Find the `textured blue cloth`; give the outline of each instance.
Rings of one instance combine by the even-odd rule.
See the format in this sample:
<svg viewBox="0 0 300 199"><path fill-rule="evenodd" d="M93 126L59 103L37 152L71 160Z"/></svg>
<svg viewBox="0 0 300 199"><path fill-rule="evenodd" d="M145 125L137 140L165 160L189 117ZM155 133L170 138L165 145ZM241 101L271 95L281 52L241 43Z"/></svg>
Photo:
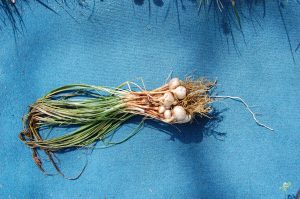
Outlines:
<svg viewBox="0 0 300 199"><path fill-rule="evenodd" d="M230 35L224 35L226 27L220 27L214 19L213 11L208 15L202 13L198 17L195 2L184 1L185 10L181 6L179 1L165 1L161 8L151 2L151 15L146 2L141 6L134 5L131 1L112 1L96 2L93 12L80 8L67 10L77 20L74 20L56 5L59 15L47 11L42 7L31 4L31 10L25 6L23 11L26 28L23 35L19 35L15 40L11 31L2 29L0 40L1 45L0 52L0 122L1 145L0 156L0 198L140 198L207 198L218 199L247 198L284 198L285 194L279 187L285 182L292 182L285 195L295 194L300 187L299 169L300 157L299 143L300 133L300 52L294 52L300 40L300 6L291 0L283 11L296 63L293 62L287 37L277 3L267 3L265 19L258 11L255 20L242 19L243 34L234 30L234 42ZM84 151L75 151L59 155L62 171L68 176L76 176L88 158L88 165L84 173L78 180L72 181L66 180L58 175L51 177L43 175L38 169L31 158L31 152L17 137L22 128L21 118L28 110L28 106L47 92L62 85L74 83L115 86L127 80L137 80L141 76L148 89L160 86L172 70L174 75L182 78L186 75L204 76L219 82L218 92L223 95L241 96L251 105L256 105L255 112L263 114L260 119L274 128L276 132L271 132L256 125L251 116L240 103L227 100L213 105L220 112L219 119L207 124L203 121L193 125L181 127L181 133L172 127L161 127L154 122L147 123L144 129L126 143L103 150L95 150L88 154ZM131 123L118 131L117 135L124 135L135 125ZM176 2L179 6L177 11Z"/></svg>

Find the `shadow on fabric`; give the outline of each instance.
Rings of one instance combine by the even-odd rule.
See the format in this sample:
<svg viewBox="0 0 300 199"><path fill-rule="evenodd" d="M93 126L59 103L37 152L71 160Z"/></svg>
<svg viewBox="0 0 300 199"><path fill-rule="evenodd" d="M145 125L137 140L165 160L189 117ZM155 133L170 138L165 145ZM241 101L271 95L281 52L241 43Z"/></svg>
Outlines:
<svg viewBox="0 0 300 199"><path fill-rule="evenodd" d="M223 120L223 116L220 115L227 109L218 112L217 111L213 112L210 116L210 118L204 117L196 117L192 123L184 124L171 125L156 121L150 120L145 121L145 126L151 128L155 129L159 129L160 131L169 135L170 135L170 140L175 141L177 140L185 144L195 143L199 143L202 142L204 137L207 137L212 136L219 140L224 140L226 136L226 133L222 132L218 132L216 129L221 121Z"/></svg>

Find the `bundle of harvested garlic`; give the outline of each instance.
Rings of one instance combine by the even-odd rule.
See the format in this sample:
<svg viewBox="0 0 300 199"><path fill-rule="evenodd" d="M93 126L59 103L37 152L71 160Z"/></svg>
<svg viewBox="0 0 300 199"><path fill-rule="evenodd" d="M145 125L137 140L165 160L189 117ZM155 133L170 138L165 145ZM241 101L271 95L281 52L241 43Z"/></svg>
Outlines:
<svg viewBox="0 0 300 199"><path fill-rule="evenodd" d="M156 89L149 91L132 82L126 82L115 88L111 88L100 86L84 85L80 84L64 86L54 90L38 100L30 106L29 112L24 118L24 129L20 134L20 139L33 150L33 157L35 162L43 172L42 163L38 154L37 149L41 149L48 155L50 160L59 173L60 172L53 158L54 152L76 147L87 147L100 140L105 140L112 133L123 123L135 115L139 115L172 124L177 123L189 123L196 115L208 117L213 108L209 105L217 98L230 98L241 101L252 114L256 122L260 125L269 128L256 120L255 115L241 98L226 96L212 96L211 91L215 83L204 79L194 80L188 78L184 80L173 78L166 84ZM42 129L50 129L71 126L77 126L78 128L69 133L55 137L49 138L42 134ZM140 90L134 92L131 88L133 86Z"/></svg>

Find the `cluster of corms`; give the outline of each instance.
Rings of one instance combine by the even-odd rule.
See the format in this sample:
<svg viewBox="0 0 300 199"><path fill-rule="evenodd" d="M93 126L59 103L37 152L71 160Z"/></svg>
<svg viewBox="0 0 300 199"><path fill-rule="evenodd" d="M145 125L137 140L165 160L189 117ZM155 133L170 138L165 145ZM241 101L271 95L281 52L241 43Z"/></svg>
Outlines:
<svg viewBox="0 0 300 199"><path fill-rule="evenodd" d="M187 113L183 106L178 105L180 101L184 99L187 95L187 89L182 85L181 81L177 78L172 78L168 83L169 90L166 92L164 94L160 99L160 105L158 109L158 113L160 114L163 119L164 122L171 123L185 123L190 122L192 118L191 115L187 114Z"/></svg>

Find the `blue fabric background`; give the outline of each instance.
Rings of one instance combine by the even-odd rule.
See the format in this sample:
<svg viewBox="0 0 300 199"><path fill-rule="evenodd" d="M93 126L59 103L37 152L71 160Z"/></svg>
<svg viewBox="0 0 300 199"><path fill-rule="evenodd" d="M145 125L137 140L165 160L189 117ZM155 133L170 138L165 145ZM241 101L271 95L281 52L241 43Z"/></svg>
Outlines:
<svg viewBox="0 0 300 199"><path fill-rule="evenodd" d="M235 50L231 37L220 34L219 26L215 24L213 14L197 16L197 9L194 3L185 0L186 11L179 6L180 30L175 4L171 1L168 16L168 2L161 8L152 4L150 18L147 4L137 7L130 1L112 1L96 2L94 13L88 20L89 11L79 8L68 10L76 18L76 22L56 5L60 15L56 15L35 4L23 9L26 29L15 41L11 30L2 30L0 40L1 45L0 52L0 122L1 145L0 156L0 198L177 198L271 198L285 198L284 192L279 189L283 182L291 181L292 185L286 194L295 194L300 187L299 169L300 157L299 142L300 134L300 88L300 52L295 52L296 65L293 63L283 24L278 11L277 3L267 3L266 18L258 18L259 22L243 21L244 38L239 32L235 30L235 41L239 50ZM89 163L83 175L76 181L65 180L61 176L47 177L40 172L32 160L30 150L18 140L18 134L22 128L21 118L28 110L28 105L52 89L65 84L76 83L115 86L127 80L136 80L142 76L148 90L161 85L172 70L174 75L182 78L186 75L204 76L219 81L218 91L222 94L243 97L250 105L256 105L255 111L263 114L260 119L274 128L274 133L257 126L243 106L237 102L227 101L213 105L218 110L223 111L213 126L205 128L203 123L183 127L182 133L171 127L163 127L167 134L156 128L155 123L148 123L144 129L126 143L104 150L95 150L87 155L82 151L60 154L63 173L69 176L75 175L83 167L86 156ZM293 51L300 41L300 6L290 0L288 5L283 11L290 34ZM119 136L125 134L133 124L118 131ZM221 142L214 132L227 133Z"/></svg>

